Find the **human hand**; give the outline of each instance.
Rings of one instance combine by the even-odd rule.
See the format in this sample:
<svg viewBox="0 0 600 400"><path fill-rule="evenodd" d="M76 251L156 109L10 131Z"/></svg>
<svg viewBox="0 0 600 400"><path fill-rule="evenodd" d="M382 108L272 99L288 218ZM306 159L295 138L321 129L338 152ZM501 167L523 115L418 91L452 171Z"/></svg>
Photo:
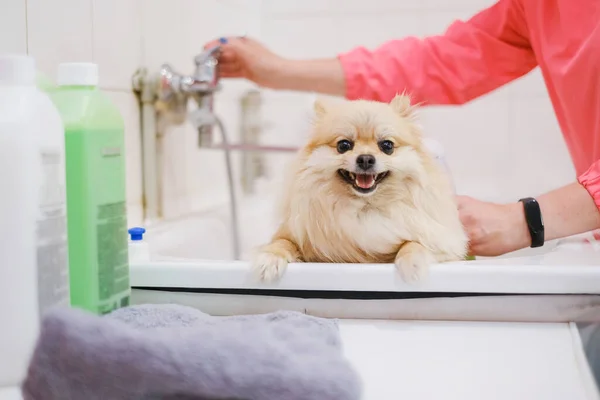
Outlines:
<svg viewBox="0 0 600 400"><path fill-rule="evenodd" d="M467 196L456 196L461 221L469 238L470 255L489 256L497 256L529 246L531 240L524 213L522 203L499 204L481 201Z"/></svg>
<svg viewBox="0 0 600 400"><path fill-rule="evenodd" d="M286 60L271 51L257 41L253 39L245 37L230 37L225 40L215 40L208 43L203 47L206 49L220 44L222 48L218 59L219 63L219 73L221 77L228 78L245 78L261 86L269 88L278 88L278 79L279 73L284 66Z"/></svg>

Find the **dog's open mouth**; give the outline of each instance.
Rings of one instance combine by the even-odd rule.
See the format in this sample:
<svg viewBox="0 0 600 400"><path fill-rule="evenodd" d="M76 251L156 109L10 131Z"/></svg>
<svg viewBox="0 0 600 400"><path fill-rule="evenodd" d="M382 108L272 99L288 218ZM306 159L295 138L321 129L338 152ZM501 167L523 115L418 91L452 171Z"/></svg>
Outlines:
<svg viewBox="0 0 600 400"><path fill-rule="evenodd" d="M378 184L388 175L388 171L377 174L369 173L355 173L348 171L344 169L339 169L338 173L341 178L349 184L351 184L354 189L360 193L369 193L375 190Z"/></svg>

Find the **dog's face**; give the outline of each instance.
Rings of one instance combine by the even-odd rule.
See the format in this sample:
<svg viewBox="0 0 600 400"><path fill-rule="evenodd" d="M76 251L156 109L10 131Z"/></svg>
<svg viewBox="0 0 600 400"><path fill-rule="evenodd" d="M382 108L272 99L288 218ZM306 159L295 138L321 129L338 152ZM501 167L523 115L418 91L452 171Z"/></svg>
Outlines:
<svg viewBox="0 0 600 400"><path fill-rule="evenodd" d="M385 187L393 191L403 181L410 178L419 179L423 172L422 153L420 133L412 118L412 110L408 96L398 96L389 104L367 101L356 101L327 104L319 100L315 104L315 121L313 135L306 149L307 155L304 167L307 172L318 175L321 180L331 179L335 187L341 187L357 196L371 196Z"/></svg>

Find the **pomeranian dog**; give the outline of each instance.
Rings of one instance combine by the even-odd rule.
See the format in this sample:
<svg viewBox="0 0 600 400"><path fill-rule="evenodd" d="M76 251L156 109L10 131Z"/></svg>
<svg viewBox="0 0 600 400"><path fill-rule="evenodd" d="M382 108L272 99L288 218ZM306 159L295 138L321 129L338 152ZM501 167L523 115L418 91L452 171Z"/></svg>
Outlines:
<svg viewBox="0 0 600 400"><path fill-rule="evenodd" d="M300 152L292 165L282 205L280 226L270 243L257 250L252 266L263 281L279 280L290 262L372 263L394 263L403 280L410 283L425 278L431 263L463 259L466 253L467 238L459 217L450 181L439 164L425 148L415 116L415 109L408 96L398 95L389 104L364 100L329 103L318 99L314 106L314 125L309 142Z"/></svg>

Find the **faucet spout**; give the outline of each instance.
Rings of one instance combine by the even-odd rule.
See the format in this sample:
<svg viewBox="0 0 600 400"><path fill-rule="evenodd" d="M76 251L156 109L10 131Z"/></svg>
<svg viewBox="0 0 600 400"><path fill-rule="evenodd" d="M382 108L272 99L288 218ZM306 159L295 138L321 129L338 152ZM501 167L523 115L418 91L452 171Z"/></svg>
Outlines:
<svg viewBox="0 0 600 400"><path fill-rule="evenodd" d="M196 82L203 83L206 91L213 92L217 90L219 81L218 66L218 56L221 50L221 46L217 45L204 51L195 57L194 60L196 67L193 77Z"/></svg>

